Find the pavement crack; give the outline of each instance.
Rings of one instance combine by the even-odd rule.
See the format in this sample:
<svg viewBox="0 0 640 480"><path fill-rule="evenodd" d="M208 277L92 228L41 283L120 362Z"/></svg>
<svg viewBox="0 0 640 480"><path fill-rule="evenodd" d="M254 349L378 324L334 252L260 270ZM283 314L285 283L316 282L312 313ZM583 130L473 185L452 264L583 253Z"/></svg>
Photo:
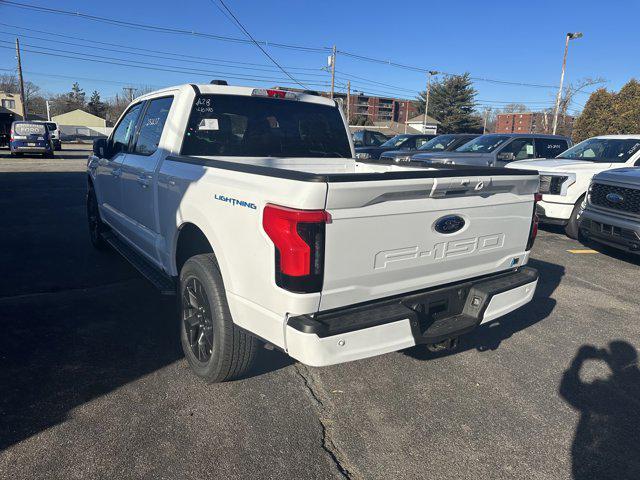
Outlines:
<svg viewBox="0 0 640 480"><path fill-rule="evenodd" d="M321 429L322 435L322 448L329 456L341 477L347 479L363 478L356 473L356 469L350 464L344 452L339 448L334 439L335 431L335 424L332 419L333 409L332 401L326 394L317 382L311 371L305 366L297 362L294 367L296 373L302 380L307 394L312 401L317 411L317 415Z"/></svg>

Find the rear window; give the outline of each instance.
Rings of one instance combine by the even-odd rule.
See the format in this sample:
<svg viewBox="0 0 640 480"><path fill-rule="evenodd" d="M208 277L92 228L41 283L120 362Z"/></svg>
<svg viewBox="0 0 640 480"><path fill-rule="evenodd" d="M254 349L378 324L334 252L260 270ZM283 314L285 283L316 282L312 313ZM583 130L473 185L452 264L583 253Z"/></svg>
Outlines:
<svg viewBox="0 0 640 480"><path fill-rule="evenodd" d="M296 157L351 157L350 145L344 123L337 107L333 107L292 100L232 95L201 95L195 98L182 147L182 154L196 156Z"/></svg>
<svg viewBox="0 0 640 480"><path fill-rule="evenodd" d="M52 122L46 122L46 125L49 130L49 131L53 132L53 131L57 130L57 124Z"/></svg>
<svg viewBox="0 0 640 480"><path fill-rule="evenodd" d="M15 123L14 126L14 134L26 136L27 135L44 135L46 130L44 124L32 123Z"/></svg>

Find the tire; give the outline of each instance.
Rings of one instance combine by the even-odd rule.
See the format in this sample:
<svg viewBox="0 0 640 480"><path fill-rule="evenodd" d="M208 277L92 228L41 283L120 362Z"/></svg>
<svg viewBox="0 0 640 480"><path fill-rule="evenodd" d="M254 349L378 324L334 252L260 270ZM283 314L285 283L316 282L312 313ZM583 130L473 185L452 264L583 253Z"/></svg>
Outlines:
<svg viewBox="0 0 640 480"><path fill-rule="evenodd" d="M22 157L22 153L20 152L12 152L9 154L13 157Z"/></svg>
<svg viewBox="0 0 640 480"><path fill-rule="evenodd" d="M50 152L43 154L43 157L46 158L50 159L54 158L54 154L52 150L51 152Z"/></svg>
<svg viewBox="0 0 640 480"><path fill-rule="evenodd" d="M89 188L87 195L87 215L89 230L90 240L94 248L98 250L105 250L109 247L101 235L108 230L108 228L101 220L96 196L93 188Z"/></svg>
<svg viewBox="0 0 640 480"><path fill-rule="evenodd" d="M583 197L579 198L574 207L570 218L565 228L565 232L568 237L575 240L579 238L580 234L579 229L580 218L586 206L586 196L581 196Z"/></svg>
<svg viewBox="0 0 640 480"><path fill-rule="evenodd" d="M181 344L186 358L194 373L209 383L228 381L244 376L252 366L257 352L258 340L238 327L233 322L228 305L224 285L215 256L211 254L203 254L192 257L186 261L180 273L178 299Z"/></svg>

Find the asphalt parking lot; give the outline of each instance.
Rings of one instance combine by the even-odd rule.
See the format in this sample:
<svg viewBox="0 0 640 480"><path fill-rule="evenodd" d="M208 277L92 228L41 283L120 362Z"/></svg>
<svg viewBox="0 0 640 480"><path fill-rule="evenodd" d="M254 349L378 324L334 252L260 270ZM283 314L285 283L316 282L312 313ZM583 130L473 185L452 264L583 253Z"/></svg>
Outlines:
<svg viewBox="0 0 640 480"><path fill-rule="evenodd" d="M93 251L88 240L84 209L86 149L69 146L54 159L9 158L7 150L0 150L0 209L3 227L0 243L0 478L279 478L600 479L640 479L640 373L636 359L640 342L639 261L605 249L596 253L554 230L541 231L530 264L540 270L541 280L533 303L463 338L457 352L433 355L422 347L319 370L297 364L281 353L265 350L249 379L209 386L192 376L179 348L173 300L162 297L115 253Z"/></svg>

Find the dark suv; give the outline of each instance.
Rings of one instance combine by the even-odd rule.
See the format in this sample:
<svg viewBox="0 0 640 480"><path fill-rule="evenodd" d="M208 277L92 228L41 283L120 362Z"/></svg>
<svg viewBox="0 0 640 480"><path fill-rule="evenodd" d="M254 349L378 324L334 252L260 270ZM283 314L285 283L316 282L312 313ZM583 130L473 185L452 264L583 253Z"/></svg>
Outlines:
<svg viewBox="0 0 640 480"><path fill-rule="evenodd" d="M420 153L441 152L445 152L452 151L474 139L480 135L477 134L444 134L436 136L423 144L415 151L397 150L387 151L381 154L380 159L398 162L411 160L412 156Z"/></svg>
<svg viewBox="0 0 640 480"><path fill-rule="evenodd" d="M371 159L376 159L380 158L381 154L388 151L395 151L400 150L405 152L414 151L430 140L435 137L435 135L425 134L400 134L395 136L378 146L368 147L357 147L355 151L356 158L364 160Z"/></svg>
<svg viewBox="0 0 640 480"><path fill-rule="evenodd" d="M537 158L554 158L573 145L569 138L555 135L535 134L486 134L480 136L451 152L433 153L422 153L412 156L412 161L422 161L426 163L441 164L460 164L464 165L501 167L513 161Z"/></svg>

